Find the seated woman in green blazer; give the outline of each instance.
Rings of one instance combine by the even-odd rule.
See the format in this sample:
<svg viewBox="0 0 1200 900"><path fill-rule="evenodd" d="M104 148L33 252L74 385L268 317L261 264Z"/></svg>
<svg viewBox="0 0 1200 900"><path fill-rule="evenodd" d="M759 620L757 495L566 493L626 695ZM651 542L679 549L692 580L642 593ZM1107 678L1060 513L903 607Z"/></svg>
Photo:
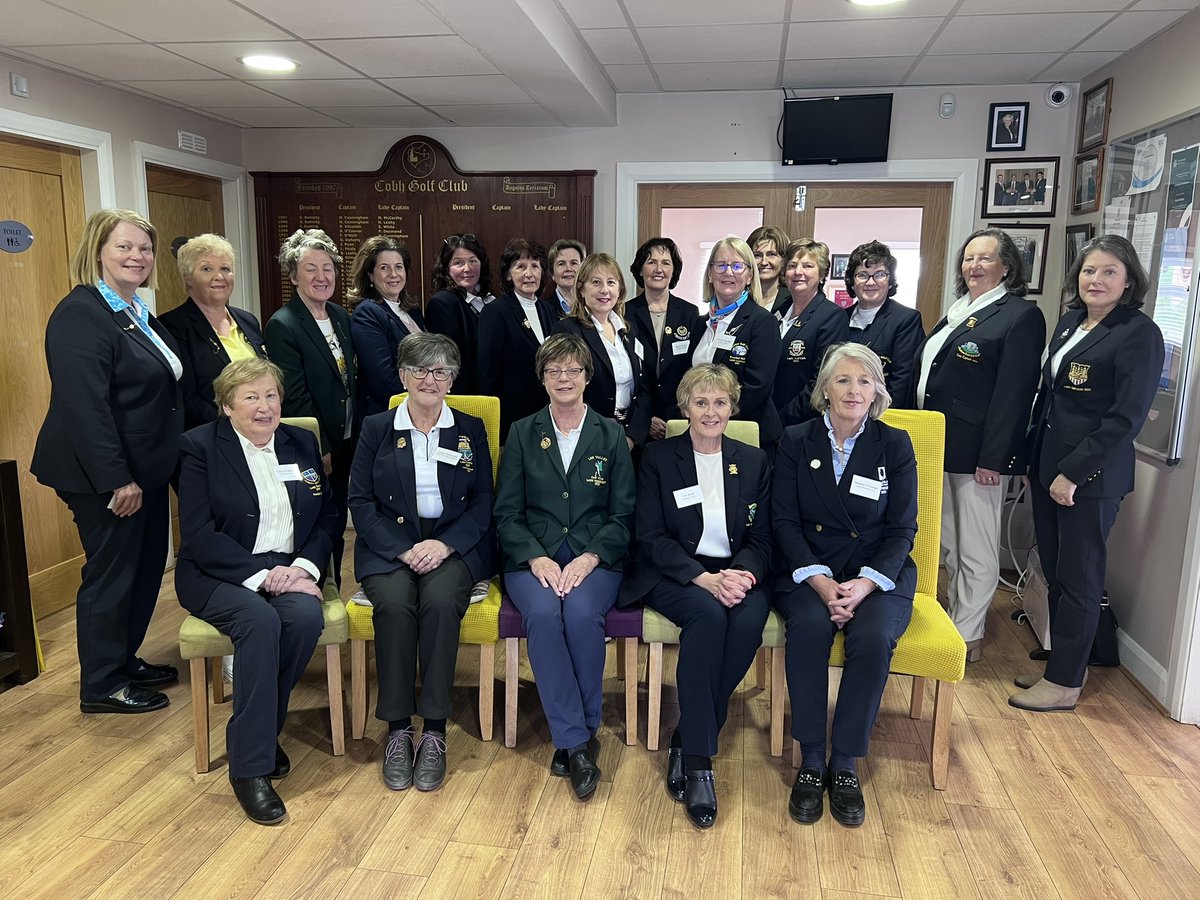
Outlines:
<svg viewBox="0 0 1200 900"><path fill-rule="evenodd" d="M623 427L586 406L583 393L593 373L593 356L579 335L555 333L540 346L535 359L536 373L551 399L548 407L512 424L500 465L494 512L504 562L506 592L520 612L528 639L528 652L556 750L550 771L569 776L577 798L588 798L599 784L595 737L601 721L602 678L605 656L604 617L616 600L629 543L635 504L634 470Z"/></svg>

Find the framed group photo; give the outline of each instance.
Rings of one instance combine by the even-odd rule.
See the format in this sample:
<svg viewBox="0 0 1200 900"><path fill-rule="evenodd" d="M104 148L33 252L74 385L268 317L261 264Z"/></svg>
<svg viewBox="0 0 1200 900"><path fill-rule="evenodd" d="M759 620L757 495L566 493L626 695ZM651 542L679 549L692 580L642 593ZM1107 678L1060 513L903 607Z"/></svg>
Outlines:
<svg viewBox="0 0 1200 900"><path fill-rule="evenodd" d="M1028 113L1030 104L1026 102L1019 103L994 103L990 105L987 151L1024 151L1026 146Z"/></svg>
<svg viewBox="0 0 1200 900"><path fill-rule="evenodd" d="M1053 217L1056 211L1057 185L1060 157L1047 158L1001 158L984 160L985 166L981 218L1001 216Z"/></svg>
<svg viewBox="0 0 1200 900"><path fill-rule="evenodd" d="M1012 238L1024 260L1029 294L1042 294L1046 263L1046 248L1050 228L1049 224L1035 224L1031 225L999 223L992 222L988 225L1002 230Z"/></svg>
<svg viewBox="0 0 1200 900"><path fill-rule="evenodd" d="M1098 210L1100 204L1103 158L1104 154L1103 147L1094 150L1076 157L1072 187L1072 212L1076 214L1090 213Z"/></svg>
<svg viewBox="0 0 1200 900"><path fill-rule="evenodd" d="M1084 92L1081 99L1081 115L1077 153L1106 144L1111 106L1113 79L1109 79Z"/></svg>

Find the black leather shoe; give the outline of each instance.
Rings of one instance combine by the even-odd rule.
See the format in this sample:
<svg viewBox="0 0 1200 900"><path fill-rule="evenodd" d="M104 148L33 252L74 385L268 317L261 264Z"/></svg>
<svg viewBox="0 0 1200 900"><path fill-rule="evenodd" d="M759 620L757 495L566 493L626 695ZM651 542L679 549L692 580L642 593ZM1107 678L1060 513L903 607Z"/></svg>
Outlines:
<svg viewBox="0 0 1200 900"><path fill-rule="evenodd" d="M81 700L80 705L81 713L110 713L133 714L151 712L167 707L170 700L165 694L133 685L129 685L111 696L94 700Z"/></svg>
<svg viewBox="0 0 1200 900"><path fill-rule="evenodd" d="M129 670L128 675L132 684L139 687L148 688L178 682L179 674L177 668L169 665L159 665L151 664L139 658L135 658L135 665Z"/></svg>
<svg viewBox="0 0 1200 900"><path fill-rule="evenodd" d="M830 812L839 823L847 827L856 827L861 825L865 818L865 803L857 775L849 770L839 770L829 775L829 788Z"/></svg>
<svg viewBox="0 0 1200 900"><path fill-rule="evenodd" d="M675 802L682 802L684 798L685 782L683 755L681 748L669 748L666 775L666 790Z"/></svg>
<svg viewBox="0 0 1200 900"><path fill-rule="evenodd" d="M824 794L827 783L827 773L814 767L807 767L800 770L791 791L789 802L789 814L795 821L805 824L815 823L822 817L824 809Z"/></svg>
<svg viewBox="0 0 1200 900"><path fill-rule="evenodd" d="M710 828L715 822L717 811L717 803L713 770L695 770L686 773L683 800L687 814L692 823L701 828Z"/></svg>
<svg viewBox="0 0 1200 900"><path fill-rule="evenodd" d="M275 756L275 769L267 776L271 779L281 779L287 776L291 770L291 765L289 757L277 741Z"/></svg>
<svg viewBox="0 0 1200 900"><path fill-rule="evenodd" d="M569 751L565 749L555 749L550 766L550 774L557 777L566 777L570 775L569 758ZM594 759L598 757L600 748L598 737L593 736L589 742L589 747Z"/></svg>
<svg viewBox="0 0 1200 900"><path fill-rule="evenodd" d="M600 781L601 773L593 758L590 747L571 752L569 756L569 775L572 787L578 799L582 800L588 798L594 792Z"/></svg>
<svg viewBox="0 0 1200 900"><path fill-rule="evenodd" d="M248 818L259 824L270 825L280 822L286 815L286 809L282 800L276 792L267 776L236 778L229 776L235 795Z"/></svg>

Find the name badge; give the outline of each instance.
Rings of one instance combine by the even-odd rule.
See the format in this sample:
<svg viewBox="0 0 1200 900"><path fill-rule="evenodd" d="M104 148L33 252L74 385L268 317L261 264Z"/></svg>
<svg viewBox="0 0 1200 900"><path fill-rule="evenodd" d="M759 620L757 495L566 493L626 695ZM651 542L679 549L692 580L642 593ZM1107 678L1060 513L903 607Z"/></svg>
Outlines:
<svg viewBox="0 0 1200 900"><path fill-rule="evenodd" d="M635 339L633 343L634 343L634 351L637 356L641 359L645 359L645 354L643 346L640 340Z"/></svg>
<svg viewBox="0 0 1200 900"><path fill-rule="evenodd" d="M870 479L859 475L854 475L851 483L850 492L853 495L860 496L872 500L878 500L881 494L882 488L882 481Z"/></svg>
<svg viewBox="0 0 1200 900"><path fill-rule="evenodd" d="M451 465L458 465L462 457L462 453L444 448L440 447L434 452L433 457L437 462L444 463Z"/></svg>
<svg viewBox="0 0 1200 900"><path fill-rule="evenodd" d="M298 481L302 480L301 472L297 464L287 464L285 465L277 465L274 467L276 480L280 482Z"/></svg>
<svg viewBox="0 0 1200 900"><path fill-rule="evenodd" d="M735 335L726 333L717 337L714 343L717 349L729 350L733 347L735 340Z"/></svg>
<svg viewBox="0 0 1200 900"><path fill-rule="evenodd" d="M690 345L690 341L675 341L671 343L673 355L677 356L686 354L688 352Z"/></svg>
<svg viewBox="0 0 1200 900"><path fill-rule="evenodd" d="M681 509L703 503L703 492L699 485L689 487L677 490L673 492L677 507Z"/></svg>

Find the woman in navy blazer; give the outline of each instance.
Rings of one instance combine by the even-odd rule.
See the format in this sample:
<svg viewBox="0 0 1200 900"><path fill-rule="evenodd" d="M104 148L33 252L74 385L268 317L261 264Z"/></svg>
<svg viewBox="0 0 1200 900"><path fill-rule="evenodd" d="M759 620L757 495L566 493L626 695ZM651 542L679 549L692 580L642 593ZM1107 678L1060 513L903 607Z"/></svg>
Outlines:
<svg viewBox="0 0 1200 900"><path fill-rule="evenodd" d="M1073 296L1052 337L1042 367L1042 383L1032 417L1029 482L1039 554L1049 585L1051 648L1044 675L1018 677L1017 685L1026 689L1009 699L1013 706L1036 711L1074 708L1084 680L1101 609L1106 565L1106 541L1124 495L1134 488L1135 439L1146 419L1163 371L1164 351L1162 332L1140 309L1150 282L1131 243L1121 236L1107 235L1090 240L1079 252L1065 282Z"/></svg>
<svg viewBox="0 0 1200 900"><path fill-rule="evenodd" d="M168 549L169 531L168 483L176 467L184 414L179 384L183 371L174 340L135 294L140 286L154 287L158 232L143 216L129 210L102 210L90 216L70 265L75 288L57 305L46 326L45 348L52 390L49 408L38 436L30 469L40 483L53 488L73 513L86 559L76 602L81 711L89 713L142 713L168 706L167 695L149 689L178 679L175 667L150 665L137 656L156 604Z"/></svg>
<svg viewBox="0 0 1200 900"><path fill-rule="evenodd" d="M270 781L288 775L291 763L278 741L286 716L290 692L301 677L324 626L321 591L338 521L322 470L316 438L307 430L280 424L283 374L275 364L258 358L232 362L215 381L214 390L225 417L188 432L183 438L179 491L182 541L174 579L180 605L231 638L234 648L233 714L226 729L230 782L248 818L263 825L281 821L287 810Z"/></svg>
<svg viewBox="0 0 1200 900"><path fill-rule="evenodd" d="M832 349L826 356L813 391L813 402L823 417L787 429L776 458L773 511L778 563L774 581L775 605L786 624L786 668L792 708L792 735L801 745L803 760L791 793L788 810L795 821L812 824L822 816L824 789L829 791L831 814L849 828L864 822L865 806L856 771L856 759L866 754L897 641L910 621L917 574L910 555L917 526L917 480L915 455L907 433L877 421L890 402L878 356L860 344L846 343ZM828 655L838 629L845 634L846 657L833 721L831 753L826 763Z"/></svg>
<svg viewBox="0 0 1200 900"><path fill-rule="evenodd" d="M350 481L350 507L356 527L355 572L373 606L379 693L375 716L389 725L382 777L390 789L434 790L442 784L446 770L446 722L453 710L452 691L461 620L468 609L472 585L496 574L495 539L492 527L492 465L483 421L452 409L445 402L460 361L456 345L444 334L412 334L400 343L399 369L408 397L395 409L366 418ZM422 736L414 742L413 713L423 718ZM416 689L418 659L422 685L419 701Z"/></svg>
<svg viewBox="0 0 1200 900"><path fill-rule="evenodd" d="M351 284L346 297L356 303L350 318L350 330L356 356L359 379L358 390L361 414L365 416L388 410L391 397L403 391L397 369L397 354L400 341L408 335L426 330L419 299L407 290L408 275L411 271L411 257L404 242L385 236L373 236L361 245L352 264Z"/></svg>
<svg viewBox="0 0 1200 900"><path fill-rule="evenodd" d="M425 312L425 322L429 331L446 335L455 341L463 366L455 381L460 394L486 393L479 390L475 370L478 347L479 316L483 308L495 300L491 287L491 272L487 252L474 234L450 234L441 244L433 269L431 286L434 293L429 297Z"/></svg>
<svg viewBox="0 0 1200 900"><path fill-rule="evenodd" d="M768 610L767 580L771 553L769 465L764 451L724 437L728 421L737 408L739 387L735 376L725 367L707 363L690 369L679 385L677 403L690 421L688 432L647 447L639 472L634 566L620 594L622 606L641 600L682 628L676 681L679 687L680 720L669 745L666 790L677 801L683 801L689 818L700 828L715 824L717 805L712 764L732 694L750 666L761 641Z"/></svg>

